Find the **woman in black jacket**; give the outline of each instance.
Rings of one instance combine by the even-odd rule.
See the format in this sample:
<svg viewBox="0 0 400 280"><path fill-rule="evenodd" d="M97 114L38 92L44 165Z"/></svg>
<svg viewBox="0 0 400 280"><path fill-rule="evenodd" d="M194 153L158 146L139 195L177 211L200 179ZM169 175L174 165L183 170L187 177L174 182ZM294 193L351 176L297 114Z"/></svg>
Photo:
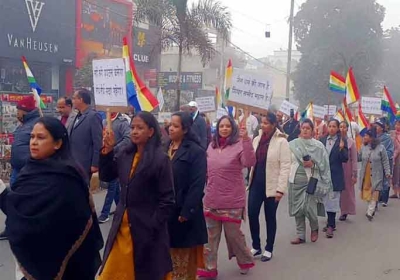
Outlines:
<svg viewBox="0 0 400 280"><path fill-rule="evenodd" d="M75 162L71 159L67 131L64 126L59 120L49 117L40 118L31 133L30 146L31 157L20 173L10 191L0 189L1 194L0 207L7 216L6 224L11 249L18 263L20 270L25 277L21 279L33 279L94 280L101 262L99 251L103 246L103 241L94 208L88 189L88 182L82 176L82 171L77 168Z"/></svg>
<svg viewBox="0 0 400 280"><path fill-rule="evenodd" d="M161 135L158 122L151 113L142 111L135 116L131 123L131 142L124 149L120 149L114 154L115 142L112 131L106 131L103 141L104 146L100 156L99 169L99 176L102 181L109 182L119 178L121 186L121 197L116 210L104 253L104 259L98 280L134 279L139 280L164 280L172 269L167 223L174 206L173 180L170 161L166 154L161 147Z"/></svg>
<svg viewBox="0 0 400 280"><path fill-rule="evenodd" d="M203 245L207 243L208 239L202 201L206 179L207 166L206 151L200 145L196 135L192 131L193 118L187 113L179 112L172 115L169 133L171 141L168 149L168 153L172 163L174 178L175 196L176 204L173 213L169 222L169 230L172 260L174 269L172 279L180 279L195 280L198 267L203 268L204 264L203 259Z"/></svg>

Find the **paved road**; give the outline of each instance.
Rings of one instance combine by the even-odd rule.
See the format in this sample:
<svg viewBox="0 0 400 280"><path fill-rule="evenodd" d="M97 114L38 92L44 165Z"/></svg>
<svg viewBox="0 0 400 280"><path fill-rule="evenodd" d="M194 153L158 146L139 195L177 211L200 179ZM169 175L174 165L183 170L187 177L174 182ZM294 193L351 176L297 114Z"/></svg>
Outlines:
<svg viewBox="0 0 400 280"><path fill-rule="evenodd" d="M320 240L314 244L308 243L297 247L290 245L290 241L294 236L295 229L293 220L288 216L287 201L283 200L278 212L278 229L275 253L273 260L268 263L262 263L257 259L256 266L247 276L240 276L234 260L228 261L226 247L222 240L219 261L220 279L233 280L245 279L304 280L400 280L400 200L392 201L387 209L381 209L372 223L367 221L364 212L365 205L359 201L357 208L359 214L346 222L338 222L338 229L334 239L329 240L321 236ZM0 240L0 280L14 280L14 263L7 242ZM96 206L100 209L104 197L104 193L95 195ZM110 223L101 226L104 235L108 233ZM248 224L243 225L248 242L250 242ZM0 231L4 228L4 216L0 213ZM321 228L324 220L320 220Z"/></svg>

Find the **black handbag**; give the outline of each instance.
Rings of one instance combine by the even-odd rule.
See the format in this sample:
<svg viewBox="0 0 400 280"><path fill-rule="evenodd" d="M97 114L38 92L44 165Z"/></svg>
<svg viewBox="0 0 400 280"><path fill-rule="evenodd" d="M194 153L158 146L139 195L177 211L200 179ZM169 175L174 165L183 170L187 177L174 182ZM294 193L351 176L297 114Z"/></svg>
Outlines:
<svg viewBox="0 0 400 280"><path fill-rule="evenodd" d="M314 177L314 169L315 169L313 166L311 176L307 185L306 193L312 195L314 195L317 187L318 181L318 179Z"/></svg>

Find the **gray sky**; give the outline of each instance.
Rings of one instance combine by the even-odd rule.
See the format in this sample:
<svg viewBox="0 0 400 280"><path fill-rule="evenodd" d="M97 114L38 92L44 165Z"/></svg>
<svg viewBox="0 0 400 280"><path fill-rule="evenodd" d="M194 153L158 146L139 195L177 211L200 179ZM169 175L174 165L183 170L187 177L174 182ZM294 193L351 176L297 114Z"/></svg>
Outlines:
<svg viewBox="0 0 400 280"><path fill-rule="evenodd" d="M224 5L228 6L231 12L233 20L233 33L232 42L251 54L258 58L271 54L274 50L283 49L287 49L288 41L288 26L287 21L290 11L290 0L220 0ZM384 24L384 29L400 25L399 10L400 12L400 0L378 0L378 2L386 7L386 18ZM271 34L271 39L264 38L264 34L268 23ZM306 0L295 0L295 13L299 8L299 6Z"/></svg>

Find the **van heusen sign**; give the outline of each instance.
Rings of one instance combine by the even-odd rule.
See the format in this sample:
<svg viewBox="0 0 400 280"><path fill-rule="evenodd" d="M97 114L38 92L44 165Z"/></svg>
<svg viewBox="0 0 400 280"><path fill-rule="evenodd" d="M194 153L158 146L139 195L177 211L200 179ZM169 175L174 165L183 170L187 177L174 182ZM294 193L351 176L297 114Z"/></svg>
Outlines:
<svg viewBox="0 0 400 280"><path fill-rule="evenodd" d="M66 62L73 63L75 55L75 1L67 0L0 0L0 57L18 58L24 54L28 59L34 61L47 62L60 64Z"/></svg>

